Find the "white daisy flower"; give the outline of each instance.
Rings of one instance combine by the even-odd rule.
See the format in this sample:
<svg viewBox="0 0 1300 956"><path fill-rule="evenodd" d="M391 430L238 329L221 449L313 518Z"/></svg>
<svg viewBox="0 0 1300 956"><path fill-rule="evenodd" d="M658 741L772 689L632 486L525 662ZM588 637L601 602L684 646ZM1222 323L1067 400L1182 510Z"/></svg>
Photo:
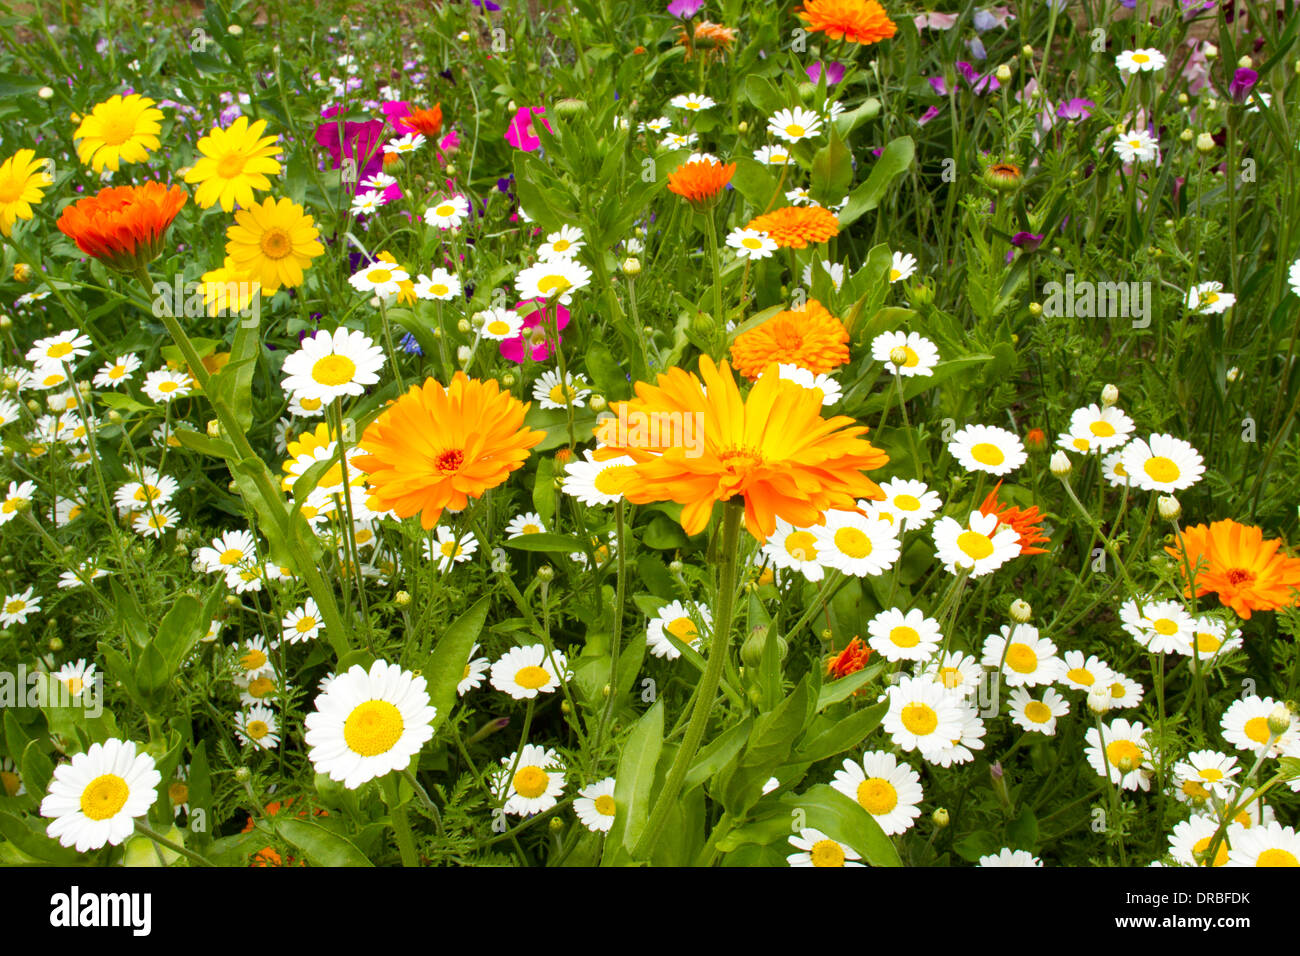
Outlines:
<svg viewBox="0 0 1300 956"><path fill-rule="evenodd" d="M983 737L986 733L986 728L975 707L968 701L954 694L949 693L949 697L956 705L960 723L960 731L946 747L942 741L936 743L936 748L923 756L929 764L945 768L960 764L968 763L974 760L974 751L984 749Z"/></svg>
<svg viewBox="0 0 1300 956"><path fill-rule="evenodd" d="M706 110L716 105L712 98L699 94L680 94L670 99L670 105L674 108L692 112Z"/></svg>
<svg viewBox="0 0 1300 956"><path fill-rule="evenodd" d="M1147 730L1141 722L1130 722L1123 718L1116 718L1107 726L1103 726L1104 738L1097 727L1090 727L1085 734L1087 760L1097 773L1126 790L1149 790L1152 770L1150 749L1146 740Z"/></svg>
<svg viewBox="0 0 1300 956"><path fill-rule="evenodd" d="M909 829L920 815L919 803L924 799L919 774L906 763L900 763L893 754L880 751L869 751L863 754L861 763L845 758L841 770L837 770L831 783L833 788L857 802L872 815L885 834L891 836L900 834Z"/></svg>
<svg viewBox="0 0 1300 956"><path fill-rule="evenodd" d="M544 261L559 259L572 259L584 246L584 235L581 228L564 224L559 231L547 235L546 240L539 248L537 253L539 258Z"/></svg>
<svg viewBox="0 0 1300 956"><path fill-rule="evenodd" d="M965 470L972 472L980 471L997 476L1002 476L1014 471L1027 461L1027 454L1019 437L1006 429L976 424L967 426L954 433L948 445L948 450Z"/></svg>
<svg viewBox="0 0 1300 956"><path fill-rule="evenodd" d="M383 350L363 333L340 327L332 333L322 330L303 339L300 348L284 360L282 386L285 391L296 396L330 402L341 397L362 395L366 387L377 383L385 361Z"/></svg>
<svg viewBox="0 0 1300 956"><path fill-rule="evenodd" d="M79 697L87 687L94 683L98 676L94 663L88 663L84 658L72 663L65 664L52 675L63 687L72 698Z"/></svg>
<svg viewBox="0 0 1300 956"><path fill-rule="evenodd" d="M482 311L483 320L480 329L482 335L486 338L498 341L514 338L519 334L523 324L523 319L514 310L503 308L494 308Z"/></svg>
<svg viewBox="0 0 1300 956"><path fill-rule="evenodd" d="M637 132L648 132L659 133L671 128L671 121L666 117L661 116L651 120L639 122L637 125Z"/></svg>
<svg viewBox="0 0 1300 956"><path fill-rule="evenodd" d="M1161 654L1170 653L1190 654L1194 620L1179 601L1145 601L1139 610L1136 600L1130 599L1121 606L1121 621L1124 628L1136 641L1151 653Z"/></svg>
<svg viewBox="0 0 1300 956"><path fill-rule="evenodd" d="M400 283L409 279L409 275L406 271L391 263L379 259L349 277L348 282L356 290L362 292L370 292L382 298L396 295L400 290ZM318 331L317 336L323 334Z"/></svg>
<svg viewBox="0 0 1300 956"><path fill-rule="evenodd" d="M1141 72L1150 72L1162 69L1166 63L1166 58L1164 54L1155 48L1144 48L1135 50L1125 50L1116 56L1115 65L1120 72L1131 75Z"/></svg>
<svg viewBox="0 0 1300 956"><path fill-rule="evenodd" d="M881 611L868 622L869 646L890 661L928 661L938 649L943 639L938 622L928 616L918 607L905 612L895 607Z"/></svg>
<svg viewBox="0 0 1300 956"><path fill-rule="evenodd" d="M158 507L151 506L145 510L137 513L132 521L132 527L134 531L142 536L158 539L164 534L178 527L181 523L181 515L176 509L169 506Z"/></svg>
<svg viewBox="0 0 1300 956"><path fill-rule="evenodd" d="M1041 859L1024 850L1012 850L1008 848L1003 848L996 854L982 855L978 861L978 867L1014 867L1031 868L1043 866Z"/></svg>
<svg viewBox="0 0 1300 956"><path fill-rule="evenodd" d="M828 373L815 374L810 371L792 363L780 363L778 367L778 375L782 380L793 381L807 389L819 389L822 393L822 406L828 406L834 404L842 395L842 390L838 382Z"/></svg>
<svg viewBox="0 0 1300 956"><path fill-rule="evenodd" d="M15 518L22 508L31 504L35 493L36 487L34 482L28 480L20 483L11 481L6 494L0 504L0 526Z"/></svg>
<svg viewBox="0 0 1300 956"><path fill-rule="evenodd" d="M235 659L235 682L237 686L244 687L252 680L264 676L274 676L275 671L269 657L270 651L278 648L278 642L268 646L265 637L258 635L248 639L236 649L238 653Z"/></svg>
<svg viewBox="0 0 1300 956"><path fill-rule="evenodd" d="M774 254L778 247L776 243L767 232L746 228L736 228L726 236L725 244L736 251L737 256L742 259L757 260L769 258Z"/></svg>
<svg viewBox="0 0 1300 956"><path fill-rule="evenodd" d="M1101 463L1103 476L1110 486L1123 488L1131 483L1131 479L1123 465L1124 448L1120 448L1102 459Z"/></svg>
<svg viewBox="0 0 1300 956"><path fill-rule="evenodd" d="M1060 682L1073 689L1087 693L1095 686L1105 686L1113 680L1113 671L1095 655L1087 656L1086 661L1083 652L1071 649L1063 654L1065 670Z"/></svg>
<svg viewBox="0 0 1300 956"><path fill-rule="evenodd" d="M1211 865L1205 856L1219 827L1219 821L1208 816L1195 815L1175 825L1169 837L1170 855L1181 866L1204 866ZM1216 852L1213 866L1224 866L1229 862L1229 843L1235 844L1245 830L1234 824L1230 824Z"/></svg>
<svg viewBox="0 0 1300 956"><path fill-rule="evenodd" d="M470 209L468 200L463 195L455 195L439 201L426 209L423 215L424 222L428 225L443 229L457 229L469 215Z"/></svg>
<svg viewBox="0 0 1300 956"><path fill-rule="evenodd" d="M1148 441L1135 439L1125 447L1122 462L1134 485L1143 490L1169 493L1185 489L1197 483L1205 471L1201 454L1187 442L1167 434L1153 434Z"/></svg>
<svg viewBox="0 0 1300 956"><path fill-rule="evenodd" d="M379 659L367 671L358 664L333 679L326 690L315 699L315 711L306 716L304 741L310 748L308 756L317 771L353 790L372 779L405 769L432 735L436 709L430 705L425 679Z"/></svg>
<svg viewBox="0 0 1300 956"><path fill-rule="evenodd" d="M426 137L420 133L410 133L390 140L383 146L383 153L393 155L402 155L414 152L421 148L426 143Z"/></svg>
<svg viewBox="0 0 1300 956"><path fill-rule="evenodd" d="M1300 837L1294 828L1273 822L1237 833L1229 853L1227 867L1300 867Z"/></svg>
<svg viewBox="0 0 1300 956"><path fill-rule="evenodd" d="M857 501L858 506L873 511L883 518L887 518L900 524L902 530L913 530L921 527L933 518L942 507L942 501L937 493L933 491L923 482L911 479L894 478L883 482L878 485L885 496L881 501Z"/></svg>
<svg viewBox="0 0 1300 956"><path fill-rule="evenodd" d="M532 395L542 409L563 409L571 405L576 408L584 407L586 398L593 392L590 386L581 378L566 370L563 381L558 370L551 369L542 373L533 385Z"/></svg>
<svg viewBox="0 0 1300 956"><path fill-rule="evenodd" d="M562 793L565 781L564 767L554 750L527 743L520 752L501 758L502 767L494 773L494 789L504 800L505 813L518 816L530 816L553 809Z"/></svg>
<svg viewBox="0 0 1300 956"><path fill-rule="evenodd" d="M933 537L936 547L936 556L951 574L957 574L959 569L966 569L972 578L990 573L1020 554L1019 535L1012 527L1000 524L996 515L972 512L965 527L952 517L945 516L938 520L933 527Z"/></svg>
<svg viewBox="0 0 1300 956"><path fill-rule="evenodd" d="M1269 756L1278 756L1295 752L1300 744L1300 736L1294 718L1284 734L1273 736L1267 723L1269 716L1278 704L1273 698L1250 695L1233 702L1221 717L1220 724L1224 739L1238 749L1257 755L1266 748Z"/></svg>
<svg viewBox="0 0 1300 956"><path fill-rule="evenodd" d="M1242 770L1236 758L1214 750L1205 749L1192 752L1183 760L1175 764L1173 771L1176 785L1175 796L1182 802L1191 802L1204 806L1211 797L1226 798L1233 788L1232 778Z"/></svg>
<svg viewBox="0 0 1300 956"><path fill-rule="evenodd" d="M1204 661L1214 660L1242 647L1242 630L1234 629L1230 637L1227 632L1227 624L1221 620L1203 616L1194 619L1192 627L1192 642L1199 660Z"/></svg>
<svg viewBox="0 0 1300 956"><path fill-rule="evenodd" d="M927 679L903 676L887 692L889 706L881 725L897 747L905 751L919 750L923 757L949 747L960 735L961 718L959 698L949 693L941 684Z"/></svg>
<svg viewBox="0 0 1300 956"><path fill-rule="evenodd" d="M218 537L213 539L210 547L201 547L196 554L196 562L203 572L225 574L227 570L257 560L256 545L252 534L246 530L226 531Z"/></svg>
<svg viewBox="0 0 1300 956"><path fill-rule="evenodd" d="M582 459L574 459L566 466L562 491L589 506L612 504L624 498L622 492L615 489L612 480L637 462L629 456L619 456L601 461L595 460L592 450L584 450Z"/></svg>
<svg viewBox="0 0 1300 956"><path fill-rule="evenodd" d="M252 745L267 750L275 749L279 743L278 725L273 709L262 704L255 704L247 710L237 713L235 721L235 734L242 746Z"/></svg>
<svg viewBox="0 0 1300 956"><path fill-rule="evenodd" d="M306 397L295 393L288 403L288 413L295 418L312 418L321 416L325 413L326 404L324 400L314 397Z"/></svg>
<svg viewBox="0 0 1300 956"><path fill-rule="evenodd" d="M846 269L842 263L835 263L819 260L820 271L828 275L831 279L833 289L838 292L843 284ZM804 268L801 276L804 287L811 288L813 284L813 264L809 263Z"/></svg>
<svg viewBox="0 0 1300 956"><path fill-rule="evenodd" d="M753 158L764 165L784 165L790 162L791 157L788 148L778 144L776 145L764 146L754 151Z"/></svg>
<svg viewBox="0 0 1300 956"><path fill-rule="evenodd" d="M787 855L787 862L792 867L864 867L859 854L850 847L830 838L821 831L813 828L802 828L797 835L792 835L788 838L790 845L800 852Z"/></svg>
<svg viewBox="0 0 1300 956"><path fill-rule="evenodd" d="M1214 281L1210 281L1196 285L1189 290L1186 300L1187 309L1199 311L1204 314L1214 314L1223 313L1235 303L1235 295L1221 291L1223 287L1222 283Z"/></svg>
<svg viewBox="0 0 1300 956"><path fill-rule="evenodd" d="M532 512L527 512L515 516L507 525L505 530L508 539L515 539L528 534L545 533L546 527L539 514Z"/></svg>
<svg viewBox="0 0 1300 956"><path fill-rule="evenodd" d="M616 812L614 794L616 782L612 776L578 790L579 795L574 802L574 809L581 823L591 832L608 832L612 826Z"/></svg>
<svg viewBox="0 0 1300 956"><path fill-rule="evenodd" d="M47 835L80 853L122 843L134 830L134 819L145 816L157 797L156 790L162 779L151 756L137 752L135 742L111 739L101 743L93 743L86 752L74 755L70 762L58 765L40 807L41 816L54 818L47 828Z"/></svg>
<svg viewBox="0 0 1300 956"><path fill-rule="evenodd" d="M1113 144L1112 148L1125 163L1159 161L1158 140L1144 129L1138 129L1119 135Z"/></svg>
<svg viewBox="0 0 1300 956"><path fill-rule="evenodd" d="M477 689L482 683L492 663L485 657L474 657L480 649L479 643L474 643L471 649L470 657L465 666L460 680L457 685L457 696L463 696L471 690Z"/></svg>
<svg viewBox="0 0 1300 956"><path fill-rule="evenodd" d="M926 663L920 675L941 684L945 689L963 699L976 695L985 672L974 657L959 651L950 651Z"/></svg>
<svg viewBox="0 0 1300 956"><path fill-rule="evenodd" d="M1070 432L1087 436L1092 444L1091 450L1106 452L1118 448L1127 442L1136 428L1132 419L1116 406L1102 407L1094 403L1084 408L1077 409L1071 414L1070 425Z"/></svg>
<svg viewBox="0 0 1300 956"><path fill-rule="evenodd" d="M440 524L435 530L436 542L424 541L423 552L426 560L436 560L438 572L446 573L456 564L467 562L478 549L478 541L472 532L467 531L459 539L451 529Z"/></svg>
<svg viewBox="0 0 1300 956"><path fill-rule="evenodd" d="M189 395L195 384L187 373L172 371L164 368L148 373L145 377L142 387L144 394L153 401L165 403Z"/></svg>
<svg viewBox="0 0 1300 956"><path fill-rule="evenodd" d="M571 304L573 292L589 286L592 274L588 268L572 259L557 259L537 263L520 271L515 278L515 286L521 298L526 300L539 298L556 301L565 306Z"/></svg>
<svg viewBox="0 0 1300 956"><path fill-rule="evenodd" d="M302 643L318 638L323 630L323 624L317 604L313 598L308 597L302 606L293 609L284 616L281 623L283 640L291 644Z"/></svg>
<svg viewBox="0 0 1300 956"><path fill-rule="evenodd" d="M893 566L900 556L900 546L894 523L846 511L831 510L825 513L825 523L811 528L815 538L819 561L823 566L836 568L845 573L859 577L883 574Z"/></svg>
<svg viewBox="0 0 1300 956"><path fill-rule="evenodd" d="M888 277L891 284L904 280L912 276L917 271L917 259L912 254L894 251L891 258L891 265Z"/></svg>
<svg viewBox="0 0 1300 956"><path fill-rule="evenodd" d="M781 109L768 120L768 131L778 138L788 143L795 143L818 136L822 127L822 118L815 112L799 107L792 109Z"/></svg>
<svg viewBox="0 0 1300 956"><path fill-rule="evenodd" d="M350 212L354 215L369 215L373 214L386 203L385 196L382 190L371 189L356 193L351 203Z"/></svg>
<svg viewBox="0 0 1300 956"><path fill-rule="evenodd" d="M775 529L762 548L762 552L775 568L801 572L809 581L819 581L823 579L825 569L820 557L815 531L810 528L798 528L778 516L775 523Z"/></svg>
<svg viewBox="0 0 1300 956"><path fill-rule="evenodd" d="M981 664L996 671L1001 669L1008 687L1030 687L1051 684L1061 680L1065 671L1064 663L1057 655L1057 647L1050 639L1040 636L1038 629L1031 624L1017 624L1013 626L1002 625L1000 634L989 635L985 640Z"/></svg>
<svg viewBox="0 0 1300 956"><path fill-rule="evenodd" d="M114 388L129 382L142 363L138 356L131 353L118 356L113 362L106 362L93 378L93 385L102 388Z"/></svg>
<svg viewBox="0 0 1300 956"><path fill-rule="evenodd" d="M1024 730L1040 733L1049 736L1055 736L1057 718L1067 715L1070 711L1069 703L1056 691L1049 687L1045 689L1041 699L1034 698L1022 687L1015 687L1011 693L1009 703L1012 722Z"/></svg>
<svg viewBox="0 0 1300 956"><path fill-rule="evenodd" d="M422 274L418 276L414 284L414 292L418 298L425 300L450 301L459 298L462 294L462 285L460 280L457 276L442 268L435 268L428 274Z"/></svg>
<svg viewBox="0 0 1300 956"><path fill-rule="evenodd" d="M692 146L697 142L698 138L697 134L693 133L686 133L682 134L674 133L669 133L660 143L661 148L668 149L675 149L686 148Z"/></svg>
<svg viewBox="0 0 1300 956"><path fill-rule="evenodd" d="M540 694L553 692L558 689L562 680L568 680L570 675L564 653L556 649L553 660L541 643L508 649L492 666L490 680L492 687L518 700L535 698Z"/></svg>
<svg viewBox="0 0 1300 956"><path fill-rule="evenodd" d="M647 648L654 656L676 661L681 651L670 641L669 636L699 651L701 622L707 634L712 624L711 614L708 608L698 605L688 608L679 601L674 601L660 608L655 617L649 620L647 630Z"/></svg>
<svg viewBox="0 0 1300 956"><path fill-rule="evenodd" d="M36 365L46 364L73 363L78 358L89 355L92 340L77 329L62 331L54 335L36 340L25 355L26 360Z"/></svg>
<svg viewBox="0 0 1300 956"><path fill-rule="evenodd" d="M938 350L933 342L915 332L896 331L883 333L874 338L871 345L873 359L883 363L891 373L896 372L904 377L921 376L931 376L939 360ZM898 349L902 349L906 354L906 360L900 365L895 364L891 355Z"/></svg>

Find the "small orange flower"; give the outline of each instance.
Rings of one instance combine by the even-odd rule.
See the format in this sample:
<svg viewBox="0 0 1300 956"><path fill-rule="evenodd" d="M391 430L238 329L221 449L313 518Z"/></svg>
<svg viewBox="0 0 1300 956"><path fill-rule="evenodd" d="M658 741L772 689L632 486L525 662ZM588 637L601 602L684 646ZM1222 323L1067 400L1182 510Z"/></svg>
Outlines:
<svg viewBox="0 0 1300 956"><path fill-rule="evenodd" d="M432 529L445 509L463 510L470 500L503 483L528 458L530 451L545 435L522 424L528 406L501 389L494 380L480 381L457 372L446 389L432 377L391 404L364 431L358 447L367 454L355 458L357 467L368 474L372 495L378 510L393 509L402 519L420 512L422 527Z"/></svg>
<svg viewBox="0 0 1300 956"><path fill-rule="evenodd" d="M731 357L737 371L753 382L772 363L784 364L791 363L817 374L827 373L849 361L849 333L841 321L829 313L819 301L810 298L802 308L783 311L737 337L731 348Z"/></svg>
<svg viewBox="0 0 1300 956"><path fill-rule="evenodd" d="M839 223L835 214L828 209L818 206L789 206L754 218L744 228L767 232L778 247L803 249L810 243L821 243L839 234Z"/></svg>
<svg viewBox="0 0 1300 956"><path fill-rule="evenodd" d="M777 516L802 528L825 522L825 511L855 509L857 499L881 500L885 495L864 472L887 465L889 456L864 438L868 428L843 415L824 420L819 392L780 378L774 364L743 399L726 361L716 366L708 355L700 355L698 377L676 367L659 376L656 386L638 381L634 400L609 406L616 419L607 419L593 430L606 445L594 453L598 461L626 454L636 461L611 476L609 490L636 504L670 501L684 505L679 522L689 536L705 530L716 503L742 497L746 529L762 543L774 533ZM679 422L654 431L659 437L627 444L640 429L619 433L618 421Z"/></svg>
<svg viewBox="0 0 1300 956"><path fill-rule="evenodd" d="M822 32L831 40L845 39L846 41L866 45L893 37L898 29L877 0L805 0L804 7L795 14L807 23L809 32Z"/></svg>
<svg viewBox="0 0 1300 956"><path fill-rule="evenodd" d="M434 137L441 131L443 123L443 114L440 103L424 110L416 110L404 117L402 123L429 137Z"/></svg>
<svg viewBox="0 0 1300 956"><path fill-rule="evenodd" d="M1050 543L1050 538L1042 533L1042 524L1046 516L1041 514L1037 506L1023 509L1005 504L998 500L997 493L1002 483L1000 480L980 506L980 512L985 515L992 514L997 516L1000 525L1005 525L1015 530L1019 537L1020 555L1028 555L1048 553L1045 549L1036 547L1037 544Z"/></svg>
<svg viewBox="0 0 1300 956"><path fill-rule="evenodd" d="M1300 559L1287 556L1282 550L1283 542L1279 539L1264 540L1262 529L1227 519L1210 524L1192 526L1182 530L1182 543L1186 550L1186 560L1181 548L1175 546L1164 549L1178 561L1178 569L1187 580L1187 563L1191 566L1198 596L1213 592L1243 619L1247 621L1255 610L1273 611L1298 604L1296 591L1300 591ZM1185 595L1191 597L1191 587L1185 587Z"/></svg>
<svg viewBox="0 0 1300 956"><path fill-rule="evenodd" d="M1024 442L1027 449L1031 451L1041 451L1047 447L1047 438L1042 428L1032 428L1026 434Z"/></svg>
<svg viewBox="0 0 1300 956"><path fill-rule="evenodd" d="M688 35L685 25L678 26L678 44L686 47L685 59L690 59L695 51L699 51L707 58L713 54L724 54L730 49L736 38L736 30L710 21L701 21L695 25L692 35Z"/></svg>
<svg viewBox="0 0 1300 956"><path fill-rule="evenodd" d="M668 190L688 200L697 210L707 208L718 196L728 183L737 168L735 163L725 165L711 160L703 160L683 163L668 177Z"/></svg>
<svg viewBox="0 0 1300 956"><path fill-rule="evenodd" d="M107 187L64 208L57 224L58 228L72 239L80 250L116 270L131 271L152 261L162 252L165 233L188 198L186 191L177 185L169 188L160 182L149 182L139 186Z"/></svg>
<svg viewBox="0 0 1300 956"><path fill-rule="evenodd" d="M863 669L869 660L872 651L865 644L860 637L855 636L845 648L838 655L828 658L826 675L839 679Z"/></svg>

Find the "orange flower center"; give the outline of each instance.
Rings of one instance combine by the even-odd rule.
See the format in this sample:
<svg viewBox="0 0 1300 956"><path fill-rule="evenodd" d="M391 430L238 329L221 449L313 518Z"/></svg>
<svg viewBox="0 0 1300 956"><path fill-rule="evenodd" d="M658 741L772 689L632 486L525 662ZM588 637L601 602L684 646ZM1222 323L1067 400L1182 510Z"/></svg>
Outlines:
<svg viewBox="0 0 1300 956"><path fill-rule="evenodd" d="M1249 570L1238 568L1234 568L1227 571L1226 576L1229 582L1233 585L1239 587L1243 585L1248 585L1253 583L1255 579L1255 574Z"/></svg>
<svg viewBox="0 0 1300 956"><path fill-rule="evenodd" d="M292 241L288 233L283 229L276 227L266 231L261 238L260 247L263 254L272 259L282 259L292 251Z"/></svg>
<svg viewBox="0 0 1300 956"><path fill-rule="evenodd" d="M443 452L437 457L435 468L444 474L454 474L463 466L465 458L464 451L459 449L452 449Z"/></svg>
<svg viewBox="0 0 1300 956"><path fill-rule="evenodd" d="M222 157L217 164L217 174L220 179L233 179L239 176L244 170L247 160L245 156L236 152Z"/></svg>

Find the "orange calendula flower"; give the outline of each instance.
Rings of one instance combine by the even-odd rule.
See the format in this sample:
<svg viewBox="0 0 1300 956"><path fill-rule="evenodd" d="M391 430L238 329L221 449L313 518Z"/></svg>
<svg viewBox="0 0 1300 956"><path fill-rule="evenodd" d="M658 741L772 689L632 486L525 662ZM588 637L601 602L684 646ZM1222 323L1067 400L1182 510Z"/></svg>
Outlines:
<svg viewBox="0 0 1300 956"><path fill-rule="evenodd" d="M736 169L735 163L725 165L711 160L704 160L684 163L668 176L668 190L685 199L698 209L707 208L719 195L729 182Z"/></svg>
<svg viewBox="0 0 1300 956"><path fill-rule="evenodd" d="M1044 554L1047 550L1035 546L1044 543L1050 543L1050 538L1042 533L1042 525L1046 516L1042 514L1036 505L1026 509L1008 505L998 500L997 494L1002 482L1000 480L980 505L980 513L987 515L992 514L997 516L1000 525L1005 525L1015 530L1019 537L1020 555Z"/></svg>
<svg viewBox="0 0 1300 956"><path fill-rule="evenodd" d="M1032 428L1026 433L1024 441L1026 448L1032 451L1041 451L1047 447L1047 438L1042 428Z"/></svg>
<svg viewBox="0 0 1300 956"><path fill-rule="evenodd" d="M688 33L685 25L677 26L678 38L677 43L686 47L685 59L690 59L695 51L701 52L706 58L713 54L723 54L730 49L736 38L736 30L707 20L696 24L693 31Z"/></svg>
<svg viewBox="0 0 1300 956"><path fill-rule="evenodd" d="M861 44L870 44L894 37L897 27L877 0L805 0L804 7L795 14L806 23L810 32L822 32L831 40L844 39L849 42Z"/></svg>
<svg viewBox="0 0 1300 956"><path fill-rule="evenodd" d="M364 432L358 447L367 454L356 457L356 466L368 474L372 496L379 510L393 509L402 519L420 513L423 528L432 529L444 509L462 510L470 500L503 483L513 471L519 469L545 434L522 425L528 407L490 380L480 382L458 371L447 389L431 377L388 406Z"/></svg>
<svg viewBox="0 0 1300 956"><path fill-rule="evenodd" d="M737 337L731 348L731 358L737 371L753 382L772 363L797 365L816 374L827 373L849 361L849 333L841 321L829 313L819 301L810 298L802 308L783 311Z"/></svg>
<svg viewBox="0 0 1300 956"><path fill-rule="evenodd" d="M705 530L716 502L743 497L746 528L761 542L774 533L778 516L801 528L823 523L826 510L857 510L856 499L882 500L884 492L862 472L888 464L888 455L861 437L869 430L844 415L824 420L819 392L780 378L775 363L743 399L726 361L718 365L703 354L698 376L676 368L658 377L657 385L637 382L635 400L611 404L612 415L594 429L604 446L595 453L598 459L627 455L636 461L611 476L610 493L618 493L634 504L670 501L682 504L681 525L689 535Z"/></svg>
<svg viewBox="0 0 1300 956"><path fill-rule="evenodd" d="M827 662L827 675L836 679L840 679L863 669L869 660L872 650L856 635L845 648L837 655L830 657Z"/></svg>
<svg viewBox="0 0 1300 956"><path fill-rule="evenodd" d="M1243 619L1249 619L1254 611L1272 611L1297 604L1296 591L1300 591L1300 558L1289 557L1282 550L1283 542L1279 539L1264 540L1262 529L1227 519L1210 524L1193 526L1182 529L1182 544L1186 551L1176 546L1164 549L1175 558L1185 581L1190 563L1197 596L1213 592ZM1184 592L1189 598L1192 592L1189 586Z"/></svg>
<svg viewBox="0 0 1300 956"><path fill-rule="evenodd" d="M790 206L753 218L745 228L769 233L772 240L781 248L804 248L810 243L821 243L837 235L839 231L839 221L833 212L821 206Z"/></svg>
<svg viewBox="0 0 1300 956"><path fill-rule="evenodd" d="M108 266L123 271L131 271L152 261L162 252L165 233L188 198L186 191L178 186L167 187L162 182L149 182L139 186L107 187L64 208L57 224L58 228L72 239L83 253L98 259Z"/></svg>
<svg viewBox="0 0 1300 956"><path fill-rule="evenodd" d="M436 136L441 130L443 125L443 112L439 103L428 109L414 111L402 119L403 124L428 137Z"/></svg>

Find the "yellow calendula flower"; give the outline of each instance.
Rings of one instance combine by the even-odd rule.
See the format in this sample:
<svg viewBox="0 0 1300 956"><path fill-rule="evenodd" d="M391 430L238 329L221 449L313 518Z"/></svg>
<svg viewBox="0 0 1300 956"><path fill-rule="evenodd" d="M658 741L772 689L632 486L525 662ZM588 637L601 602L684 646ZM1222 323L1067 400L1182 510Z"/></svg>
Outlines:
<svg viewBox="0 0 1300 956"><path fill-rule="evenodd" d="M121 163L144 162L148 157L150 152L159 148L162 111L155 108L155 101L137 94L125 96L116 95L94 107L89 115L83 117L74 133L79 159L96 172L102 172L106 169L116 172Z"/></svg>
<svg viewBox="0 0 1300 956"><path fill-rule="evenodd" d="M278 136L264 136L266 120L250 123L247 117L240 116L226 129L216 128L198 141L197 148L202 155L184 177L187 184L201 184L194 194L195 201L203 209L219 203L226 212L233 210L235 204L247 208L254 203L254 191L269 190L272 186L268 176L280 174L281 165L274 157L279 153Z"/></svg>
<svg viewBox="0 0 1300 956"><path fill-rule="evenodd" d="M0 164L0 233L7 237L11 235L13 226L18 219L29 220L33 218L32 206L42 201L44 190L53 183L47 172L48 160L36 158L34 150L22 149ZM15 265L15 278L18 278L18 266Z"/></svg>
<svg viewBox="0 0 1300 956"><path fill-rule="evenodd" d="M302 283L304 270L309 267L313 259L323 254L325 248L318 240L319 233L311 216L305 213L303 207L286 198L277 200L270 198L235 212L236 223L227 230L227 252L235 267L260 283L265 294L272 295L282 287L296 287Z"/></svg>

